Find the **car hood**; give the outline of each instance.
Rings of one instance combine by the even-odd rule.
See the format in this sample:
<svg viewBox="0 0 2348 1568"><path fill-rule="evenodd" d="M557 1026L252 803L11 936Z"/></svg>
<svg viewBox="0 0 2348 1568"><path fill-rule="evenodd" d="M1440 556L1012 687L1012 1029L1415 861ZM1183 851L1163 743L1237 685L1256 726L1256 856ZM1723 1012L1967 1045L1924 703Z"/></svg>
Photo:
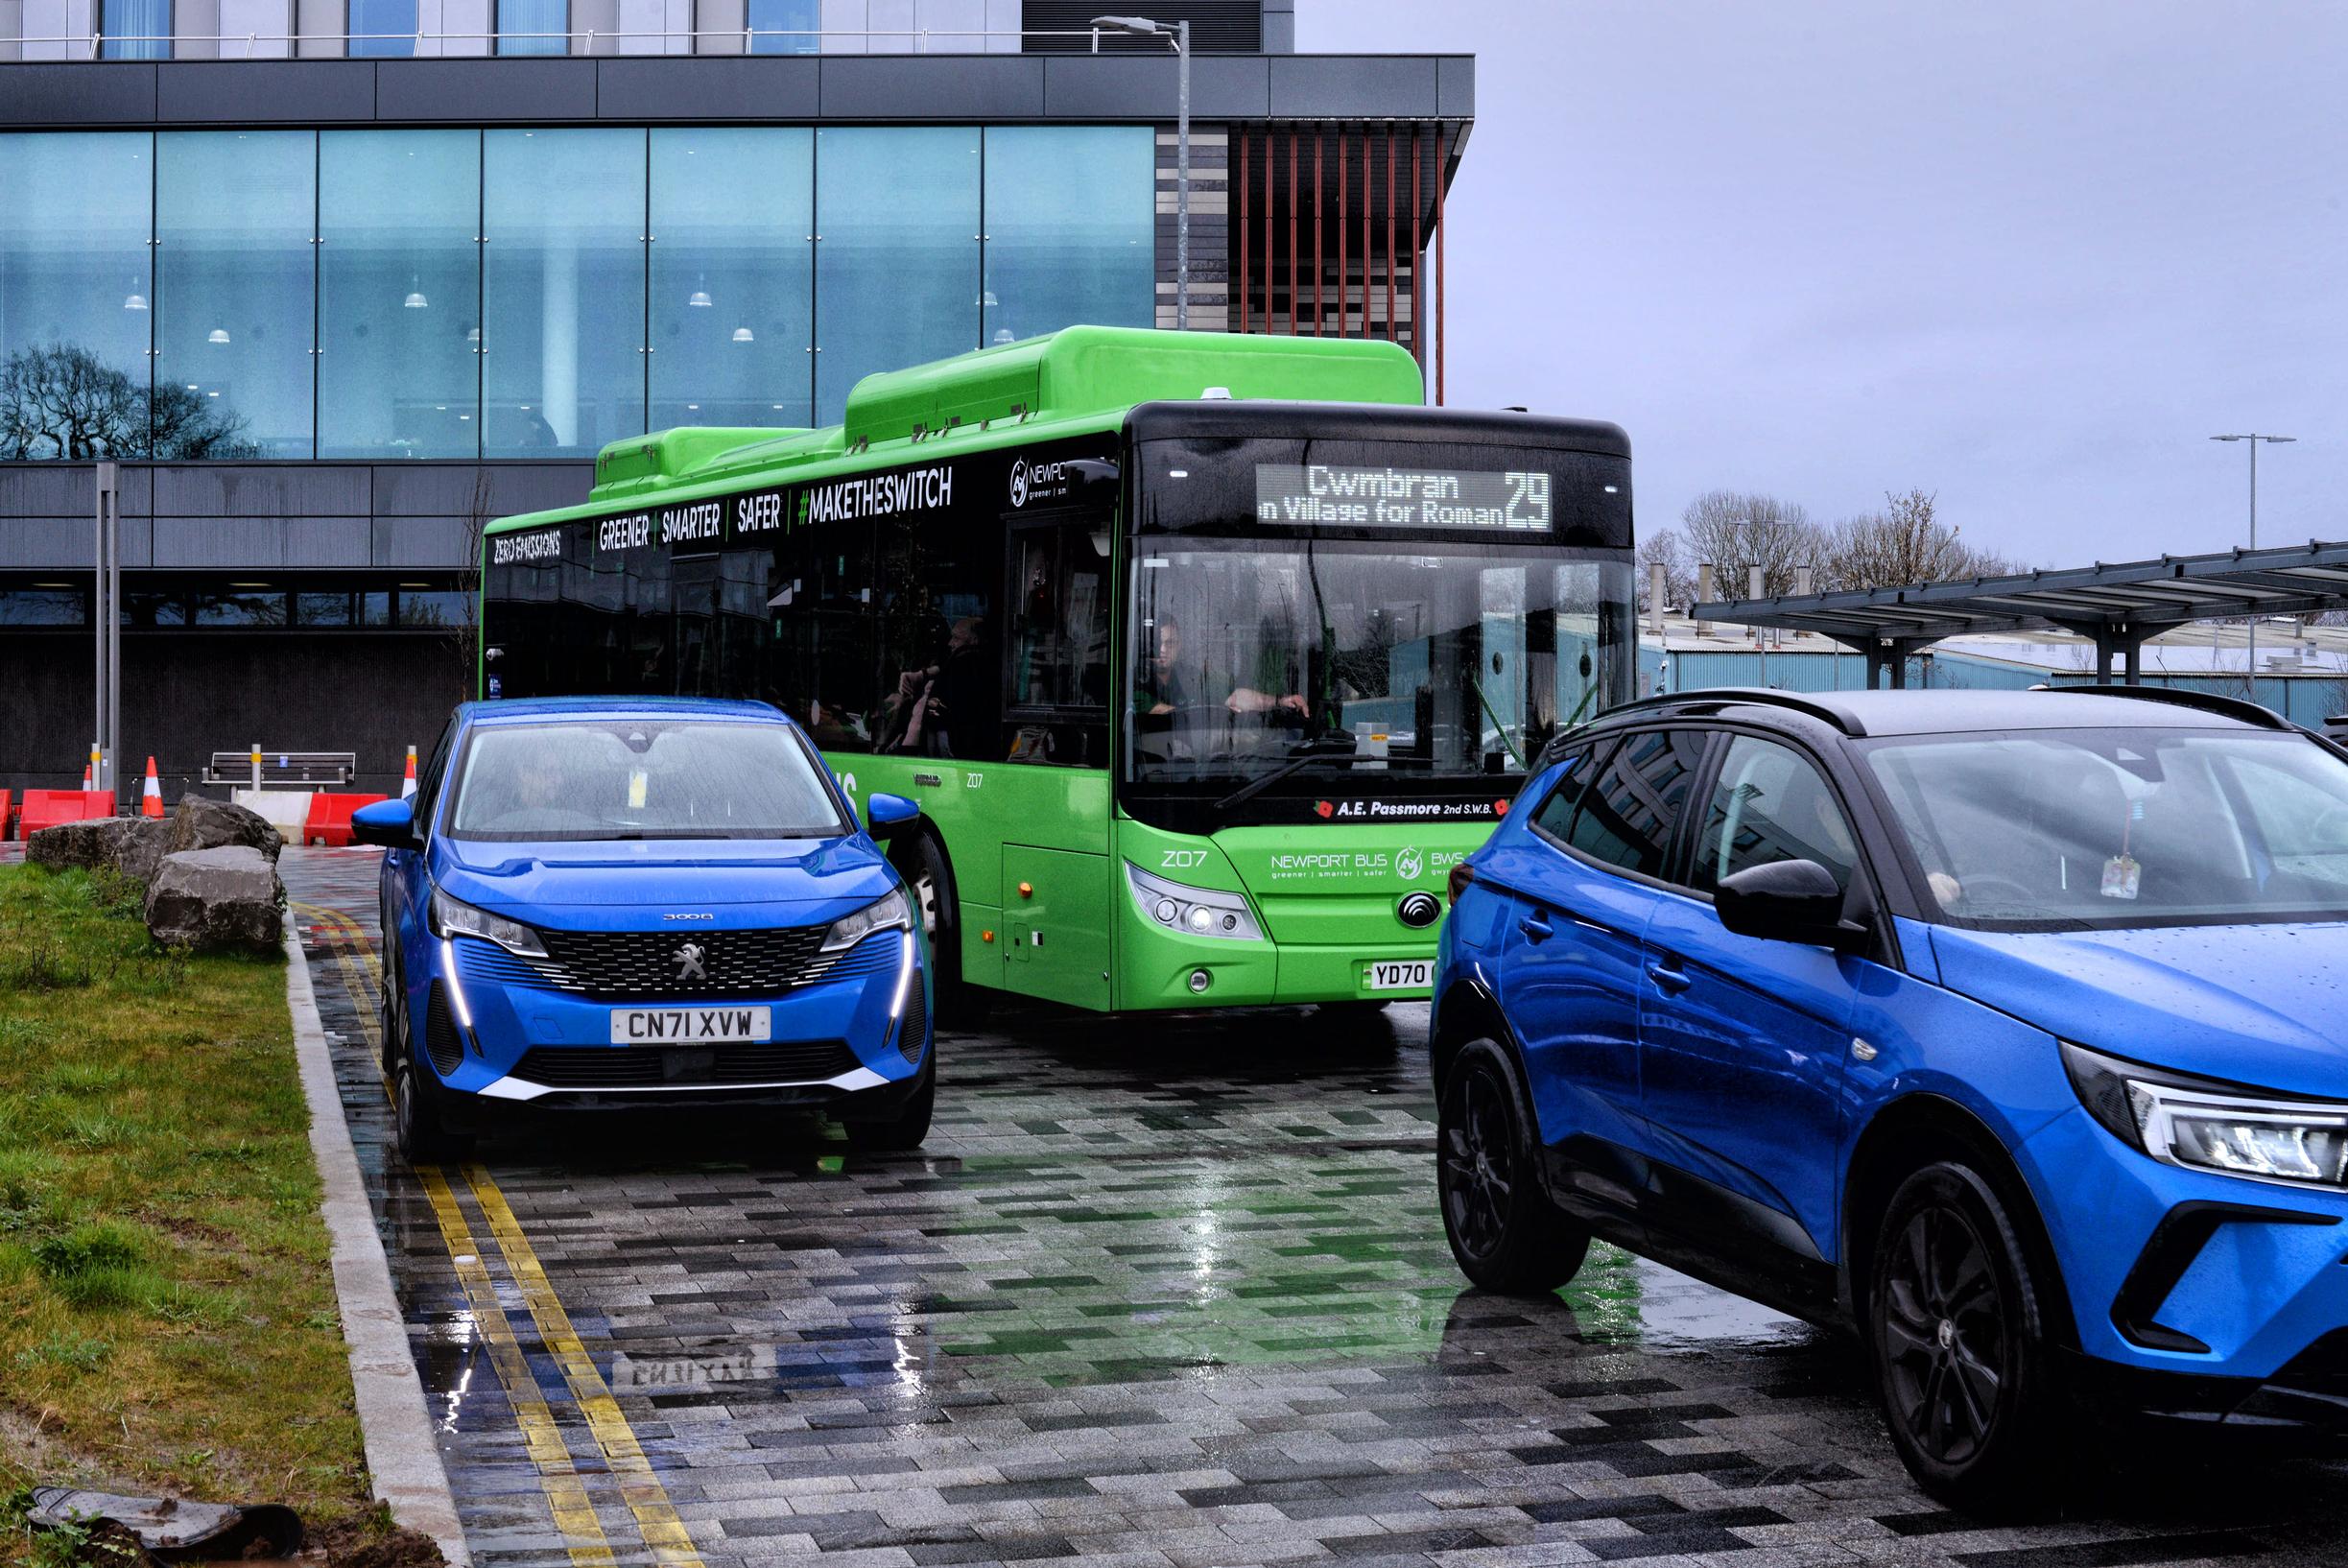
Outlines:
<svg viewBox="0 0 2348 1568"><path fill-rule="evenodd" d="M881 853L861 837L810 840L679 840L588 843L481 843L439 838L434 842L432 872L435 883L459 900L527 922L563 928L565 912L581 912L576 923L585 928L661 927L664 915L708 914L711 928L747 928L770 924L804 924L837 916L885 894L897 880Z"/></svg>
<svg viewBox="0 0 2348 1568"><path fill-rule="evenodd" d="M2348 1006L2348 923L2267 924L2068 933L1997 934L1936 926L1931 936L1945 986L2076 1043L2152 1065L2302 1094L2348 1099L2348 1049L2337 1025Z"/></svg>

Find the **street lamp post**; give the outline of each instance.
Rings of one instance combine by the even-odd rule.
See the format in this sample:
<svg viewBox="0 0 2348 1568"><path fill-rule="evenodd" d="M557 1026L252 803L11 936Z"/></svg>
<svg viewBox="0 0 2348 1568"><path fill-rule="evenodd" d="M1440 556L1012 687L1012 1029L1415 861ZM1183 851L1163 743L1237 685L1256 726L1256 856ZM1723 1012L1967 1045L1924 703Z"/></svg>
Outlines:
<svg viewBox="0 0 2348 1568"><path fill-rule="evenodd" d="M1190 25L1188 19L1171 25L1141 16L1103 15L1093 18L1091 26L1132 36L1163 37L1177 56L1177 215L1176 237L1176 329L1187 330L1189 323L1190 92L1191 70Z"/></svg>
<svg viewBox="0 0 2348 1568"><path fill-rule="evenodd" d="M2248 545L2253 552L2257 547L2257 451L2260 443L2287 443L2296 441L2294 437L2248 433L2212 436L2213 440L2231 442L2243 441L2249 443L2249 529ZM2256 613L2250 617L2247 640L2248 688L2252 701L2256 701L2257 689Z"/></svg>

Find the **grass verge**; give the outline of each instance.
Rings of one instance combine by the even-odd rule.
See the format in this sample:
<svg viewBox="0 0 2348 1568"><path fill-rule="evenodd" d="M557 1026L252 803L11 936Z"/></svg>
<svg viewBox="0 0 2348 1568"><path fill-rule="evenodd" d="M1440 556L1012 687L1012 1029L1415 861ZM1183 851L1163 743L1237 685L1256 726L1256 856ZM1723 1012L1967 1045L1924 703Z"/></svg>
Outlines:
<svg viewBox="0 0 2348 1568"><path fill-rule="evenodd" d="M0 1499L30 1484L76 1480L213 1500L288 1502L316 1524L358 1514L367 1501L363 1452L336 1307L279 957L194 956L155 948L138 916L137 887L111 876L0 866ZM14 1521L0 1521L0 1562L27 1558L35 1545Z"/></svg>

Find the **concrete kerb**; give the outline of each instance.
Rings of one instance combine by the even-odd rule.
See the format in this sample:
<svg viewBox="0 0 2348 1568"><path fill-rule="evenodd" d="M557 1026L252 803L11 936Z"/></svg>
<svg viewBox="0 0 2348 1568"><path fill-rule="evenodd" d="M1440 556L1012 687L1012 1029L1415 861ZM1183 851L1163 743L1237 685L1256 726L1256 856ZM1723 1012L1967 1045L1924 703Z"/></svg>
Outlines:
<svg viewBox="0 0 2348 1568"><path fill-rule="evenodd" d="M374 1496L388 1506L395 1522L432 1537L453 1568L470 1568L471 1562L347 1125L303 951L290 912L285 919L288 992L300 1080L311 1116L310 1138L323 1191L321 1212L329 1235L331 1264Z"/></svg>

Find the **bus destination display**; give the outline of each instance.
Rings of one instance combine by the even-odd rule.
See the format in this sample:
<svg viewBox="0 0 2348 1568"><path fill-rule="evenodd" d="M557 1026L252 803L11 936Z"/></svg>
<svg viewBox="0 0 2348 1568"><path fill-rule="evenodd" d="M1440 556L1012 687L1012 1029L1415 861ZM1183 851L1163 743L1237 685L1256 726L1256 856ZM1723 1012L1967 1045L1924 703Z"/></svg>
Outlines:
<svg viewBox="0 0 2348 1568"><path fill-rule="evenodd" d="M1256 464L1257 515L1260 522L1404 529L1482 529L1548 532L1552 527L1552 477L1548 472L1432 469L1315 464Z"/></svg>

